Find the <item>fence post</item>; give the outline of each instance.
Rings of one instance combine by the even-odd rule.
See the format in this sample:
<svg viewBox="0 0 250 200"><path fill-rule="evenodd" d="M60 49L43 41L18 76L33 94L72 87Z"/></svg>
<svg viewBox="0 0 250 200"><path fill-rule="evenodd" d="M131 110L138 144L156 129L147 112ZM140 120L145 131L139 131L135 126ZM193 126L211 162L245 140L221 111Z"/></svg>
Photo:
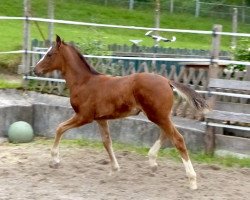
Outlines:
<svg viewBox="0 0 250 200"><path fill-rule="evenodd" d="M199 17L200 9L200 1L198 0L196 0L196 4L195 17Z"/></svg>
<svg viewBox="0 0 250 200"><path fill-rule="evenodd" d="M156 0L155 3L156 3L155 6L155 28L159 28L160 26L160 0ZM156 39L155 42L155 46L158 46L158 43ZM155 31L155 34L158 35L158 31Z"/></svg>
<svg viewBox="0 0 250 200"><path fill-rule="evenodd" d="M23 38L23 48L25 52L24 53L22 57L22 64L20 68L18 69L18 73L21 74L27 74L29 72L30 62L30 56L28 52L30 49L30 25L29 21L30 13L30 2L29 0L25 0L23 1L24 7L24 16L27 18L24 21Z"/></svg>
<svg viewBox="0 0 250 200"><path fill-rule="evenodd" d="M52 45L54 33L54 23L50 22L48 26L48 36L49 44ZM49 19L54 19L54 0L48 0L48 15Z"/></svg>
<svg viewBox="0 0 250 200"><path fill-rule="evenodd" d="M174 0L170 0L170 13L173 13L174 9Z"/></svg>
<svg viewBox="0 0 250 200"><path fill-rule="evenodd" d="M218 35L217 32L222 32L222 25L214 25L213 28L212 41L211 58L211 62L209 68L209 78L217 78L217 76L219 72L219 68L218 63L213 61L215 59L219 59L220 47L221 35Z"/></svg>
<svg viewBox="0 0 250 200"><path fill-rule="evenodd" d="M235 8L233 10L232 26L232 32L235 33L237 32L238 16L237 18L238 14L238 10L239 9ZM236 45L236 36L232 36L232 44L231 42L232 47L236 47L237 43Z"/></svg>
<svg viewBox="0 0 250 200"><path fill-rule="evenodd" d="M242 10L242 23L245 23L245 11L246 1L244 0L242 0L242 8L241 6Z"/></svg>
<svg viewBox="0 0 250 200"><path fill-rule="evenodd" d="M134 8L134 0L130 0L129 3L129 10L133 10Z"/></svg>
<svg viewBox="0 0 250 200"><path fill-rule="evenodd" d="M247 72L246 70L246 81L250 81L250 65L247 65L246 68Z"/></svg>
<svg viewBox="0 0 250 200"><path fill-rule="evenodd" d="M209 68L209 78L217 78L219 70L219 66L218 63L213 61L214 59L218 59L219 57L220 47L220 43L221 35L218 35L217 32L221 32L222 30L222 25L214 25L213 28L213 33L211 55L211 62ZM206 154L212 155L214 154L215 144L215 128L211 126L207 126L205 136L205 150ZM214 101L216 100L214 99L213 99Z"/></svg>

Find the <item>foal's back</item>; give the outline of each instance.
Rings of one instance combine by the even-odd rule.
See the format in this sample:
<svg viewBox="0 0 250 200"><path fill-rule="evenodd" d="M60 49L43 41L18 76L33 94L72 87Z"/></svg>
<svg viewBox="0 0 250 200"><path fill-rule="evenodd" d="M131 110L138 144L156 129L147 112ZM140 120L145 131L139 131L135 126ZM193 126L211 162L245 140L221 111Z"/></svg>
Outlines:
<svg viewBox="0 0 250 200"><path fill-rule="evenodd" d="M162 76L150 73L140 73L138 74L134 74L122 77L114 77L103 75L97 76L91 80L88 84L89 95L92 96L91 100L91 104L93 105L95 115L94 118L97 119L108 119L124 117L137 114L142 111L148 116L150 120L155 121L163 116L167 117L170 113L173 102L173 93L168 80Z"/></svg>

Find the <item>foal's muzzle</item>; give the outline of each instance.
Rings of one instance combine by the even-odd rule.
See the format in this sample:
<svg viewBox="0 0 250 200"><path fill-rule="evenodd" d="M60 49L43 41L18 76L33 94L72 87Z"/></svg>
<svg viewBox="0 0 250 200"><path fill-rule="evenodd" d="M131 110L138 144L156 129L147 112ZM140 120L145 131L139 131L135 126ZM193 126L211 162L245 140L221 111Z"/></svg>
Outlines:
<svg viewBox="0 0 250 200"><path fill-rule="evenodd" d="M33 73L38 76L41 76L43 74L42 71L37 70L37 67L36 67L33 69Z"/></svg>

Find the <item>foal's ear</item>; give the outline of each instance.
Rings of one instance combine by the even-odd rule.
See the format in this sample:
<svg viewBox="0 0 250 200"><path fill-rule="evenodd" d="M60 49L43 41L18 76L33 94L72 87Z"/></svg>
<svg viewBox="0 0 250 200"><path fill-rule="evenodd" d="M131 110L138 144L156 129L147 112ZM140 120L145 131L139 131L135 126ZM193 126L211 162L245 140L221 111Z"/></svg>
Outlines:
<svg viewBox="0 0 250 200"><path fill-rule="evenodd" d="M56 43L57 47L60 47L62 42L60 36L56 35Z"/></svg>

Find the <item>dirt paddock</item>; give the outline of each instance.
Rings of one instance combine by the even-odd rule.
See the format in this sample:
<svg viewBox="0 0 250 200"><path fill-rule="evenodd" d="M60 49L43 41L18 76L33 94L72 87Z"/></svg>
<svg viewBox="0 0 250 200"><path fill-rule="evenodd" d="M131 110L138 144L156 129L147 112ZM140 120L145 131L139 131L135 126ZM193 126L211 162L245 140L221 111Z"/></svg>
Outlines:
<svg viewBox="0 0 250 200"><path fill-rule="evenodd" d="M97 149L68 147L62 146L61 151L62 165L57 169L52 169L48 167L48 162L50 158L50 145L27 145L27 144L15 146L6 144L0 145L0 200L7 200L67 200L127 200L131 199L140 200L164 200L162 199L176 200L194 199L201 200L205 199L232 200L249 199L250 193L250 169L229 168L193 163L198 176L198 190L194 191L189 190L188 186L188 182L181 162L176 162L163 157L159 161L159 169L155 174L149 170L147 157L133 153L124 151L116 152L117 157L121 167L121 171L110 176L108 158L106 152Z"/></svg>

